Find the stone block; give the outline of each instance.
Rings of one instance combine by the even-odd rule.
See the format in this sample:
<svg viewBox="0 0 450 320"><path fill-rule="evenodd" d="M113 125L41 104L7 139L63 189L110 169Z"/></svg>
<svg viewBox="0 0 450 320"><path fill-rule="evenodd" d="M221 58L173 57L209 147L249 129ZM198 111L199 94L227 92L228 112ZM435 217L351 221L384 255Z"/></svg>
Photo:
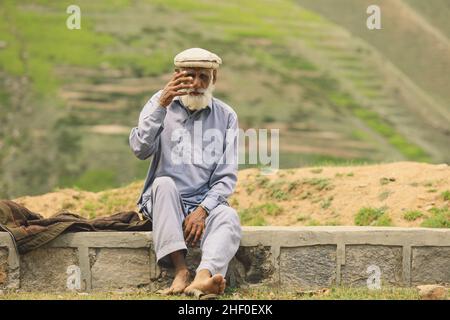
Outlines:
<svg viewBox="0 0 450 320"><path fill-rule="evenodd" d="M136 248L132 249L124 248L95 248L89 250L89 257L91 269L91 282L93 290L107 291L110 290L121 290L130 291L148 287L150 280L150 271L151 265L149 248Z"/></svg>
<svg viewBox="0 0 450 320"><path fill-rule="evenodd" d="M8 266L8 249L3 247L0 247L0 289L1 289L5 288L8 284L8 277L9 273Z"/></svg>
<svg viewBox="0 0 450 320"><path fill-rule="evenodd" d="M446 284L450 284L450 247L425 246L423 247L412 247L412 263L411 274L412 278L411 280L413 285L422 284L435 284L439 283Z"/></svg>
<svg viewBox="0 0 450 320"><path fill-rule="evenodd" d="M336 281L336 245L310 245L312 246L290 247L285 247L280 249L280 280L282 286L302 288L306 288L329 287L335 285Z"/></svg>
<svg viewBox="0 0 450 320"><path fill-rule="evenodd" d="M68 272L74 265L76 269L79 267L77 249L73 248L40 248L22 255L21 254L20 271L20 281L21 289L25 291L64 291L68 290L67 285L67 281L69 276Z"/></svg>
<svg viewBox="0 0 450 320"><path fill-rule="evenodd" d="M402 246L366 245L347 245L345 248L345 264L341 266L341 284L348 286L361 286L366 287L368 278L380 277L381 281L381 286L389 285L394 286L402 284Z"/></svg>

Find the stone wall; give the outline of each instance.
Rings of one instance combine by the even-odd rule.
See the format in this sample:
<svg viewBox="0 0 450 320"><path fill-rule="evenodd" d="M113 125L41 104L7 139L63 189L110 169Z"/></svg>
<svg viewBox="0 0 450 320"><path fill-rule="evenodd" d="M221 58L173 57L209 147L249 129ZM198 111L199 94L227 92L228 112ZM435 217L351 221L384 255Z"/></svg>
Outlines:
<svg viewBox="0 0 450 320"><path fill-rule="evenodd" d="M437 283L450 284L450 230L444 229L363 227L244 227L241 246L231 262L226 276L228 284L233 287L266 285L300 289L337 286L367 286L369 280L379 279L382 286L406 286ZM18 256L9 234L2 232L0 236L0 289L18 289L26 291L59 291L72 290L85 291L138 290L143 289L153 291L168 285L173 277L172 270L156 265L151 232L87 232L66 234L37 250ZM193 273L200 259L200 250L196 248L189 251L188 262Z"/></svg>

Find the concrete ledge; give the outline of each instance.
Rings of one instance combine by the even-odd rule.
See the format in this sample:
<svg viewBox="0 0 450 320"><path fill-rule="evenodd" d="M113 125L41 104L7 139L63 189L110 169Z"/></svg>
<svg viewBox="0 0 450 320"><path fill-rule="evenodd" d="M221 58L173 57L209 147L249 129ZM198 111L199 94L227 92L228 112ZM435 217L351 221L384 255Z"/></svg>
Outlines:
<svg viewBox="0 0 450 320"><path fill-rule="evenodd" d="M435 283L450 284L450 229L371 227L244 227L240 249L230 264L227 274L228 283L232 286L263 285L303 288L328 287L337 285L356 286L367 286L368 280L380 278L382 286L406 286ZM27 291L58 291L73 290L88 291L135 290L140 289L155 290L170 284L172 271L156 266L151 232L85 232L66 234L56 239L44 247L18 257L9 234L0 232L0 288L15 288ZM200 253L197 247L189 251L188 260L193 272L200 259Z"/></svg>

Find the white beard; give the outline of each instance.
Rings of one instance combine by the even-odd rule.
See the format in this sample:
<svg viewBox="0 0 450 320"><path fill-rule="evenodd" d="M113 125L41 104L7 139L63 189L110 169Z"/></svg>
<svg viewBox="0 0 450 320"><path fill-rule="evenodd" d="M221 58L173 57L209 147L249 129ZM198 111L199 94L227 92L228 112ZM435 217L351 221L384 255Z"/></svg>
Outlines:
<svg viewBox="0 0 450 320"><path fill-rule="evenodd" d="M215 88L215 85L211 82L207 88L208 89L199 89L195 91L200 92L203 94L197 96L188 94L186 95L180 96L182 102L185 107L192 111L194 111L206 108L210 102L212 98L212 94ZM186 91L188 92L192 92L196 90L190 89Z"/></svg>

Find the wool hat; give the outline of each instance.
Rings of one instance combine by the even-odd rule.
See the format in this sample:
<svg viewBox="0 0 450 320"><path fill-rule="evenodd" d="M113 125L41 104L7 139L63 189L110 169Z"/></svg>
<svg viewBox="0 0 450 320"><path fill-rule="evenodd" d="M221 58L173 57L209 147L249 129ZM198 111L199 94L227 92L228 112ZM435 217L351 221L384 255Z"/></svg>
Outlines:
<svg viewBox="0 0 450 320"><path fill-rule="evenodd" d="M175 56L174 61L175 66L180 67L196 67L217 69L222 62L221 58L215 54L207 50L200 48L191 48L181 52Z"/></svg>

